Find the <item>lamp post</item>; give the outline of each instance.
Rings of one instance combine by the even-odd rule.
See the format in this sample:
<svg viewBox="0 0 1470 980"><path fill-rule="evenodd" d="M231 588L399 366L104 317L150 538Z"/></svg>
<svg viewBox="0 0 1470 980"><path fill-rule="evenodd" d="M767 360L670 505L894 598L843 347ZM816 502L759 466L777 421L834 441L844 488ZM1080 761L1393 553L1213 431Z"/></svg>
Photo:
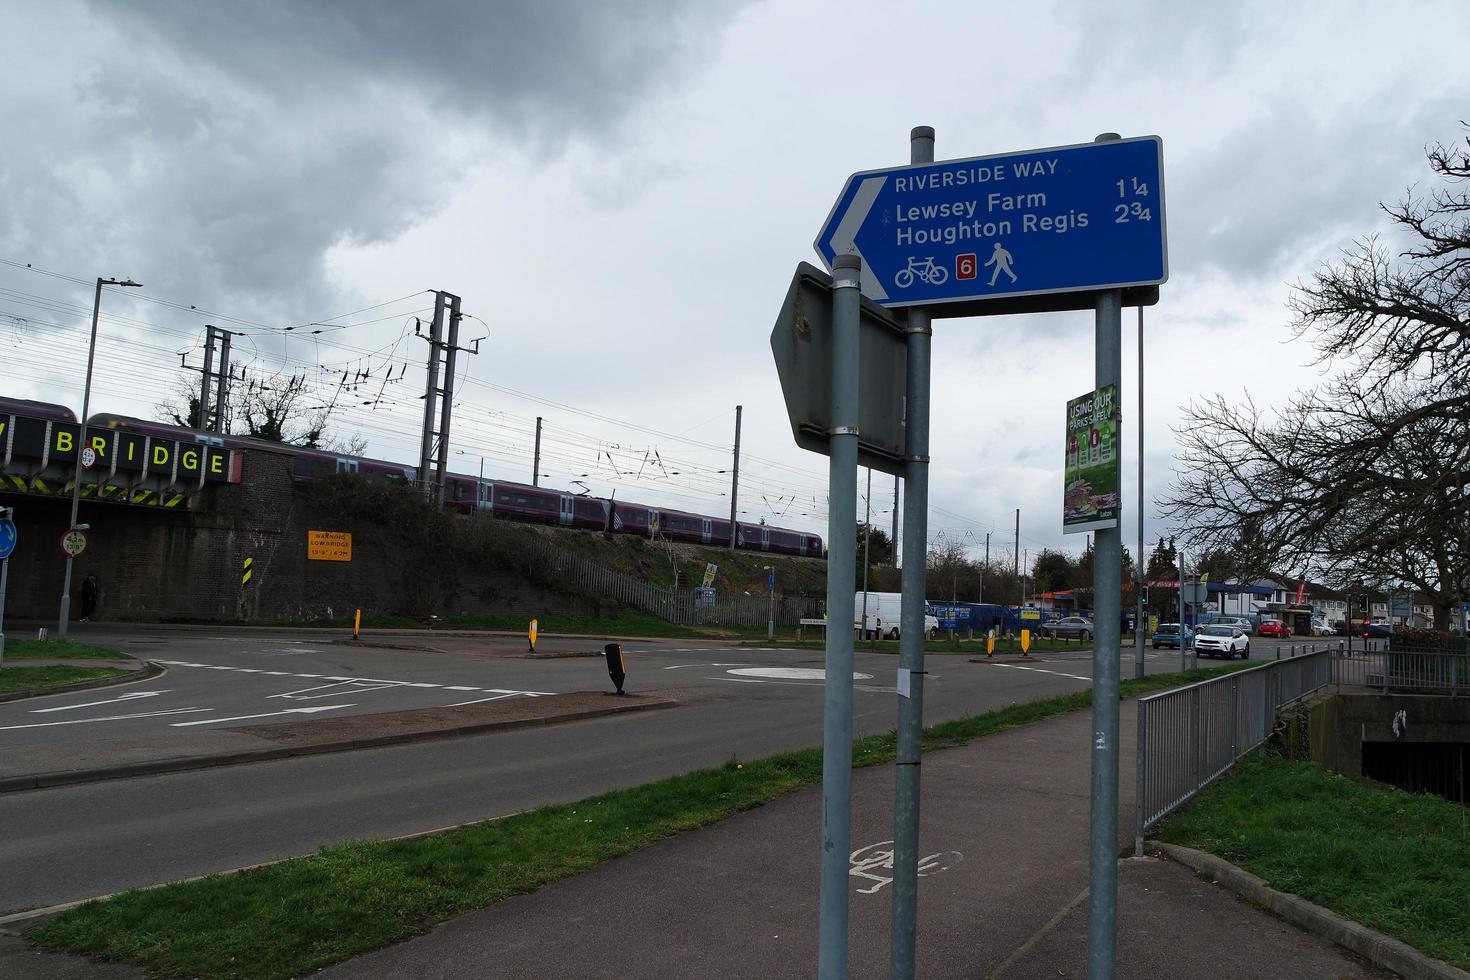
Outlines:
<svg viewBox="0 0 1470 980"><path fill-rule="evenodd" d="M767 637L768 641L774 640L774 582L775 578L773 566L762 566L768 574L769 608L768 617L768 630Z"/></svg>
<svg viewBox="0 0 1470 980"><path fill-rule="evenodd" d="M99 277L96 281L82 409L79 425L78 439L75 446L75 463L69 529L76 529L78 524L80 489L83 450L88 444L87 426L91 385L95 355L101 291L104 284L138 288L142 285L129 279L121 280ZM74 558L69 552L65 560L63 588L60 604L58 634L61 639L66 639L70 608L70 592Z"/></svg>

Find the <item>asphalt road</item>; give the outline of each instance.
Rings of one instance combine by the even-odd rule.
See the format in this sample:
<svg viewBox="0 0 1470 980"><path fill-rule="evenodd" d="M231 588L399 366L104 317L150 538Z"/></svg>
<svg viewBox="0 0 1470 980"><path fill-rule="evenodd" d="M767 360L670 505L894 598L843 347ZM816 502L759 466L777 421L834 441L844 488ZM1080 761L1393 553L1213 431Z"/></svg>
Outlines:
<svg viewBox="0 0 1470 980"><path fill-rule="evenodd" d="M760 649L684 641L639 641L625 644L630 690L674 696L679 708L432 742L0 795L0 863L7 871L0 915L295 855L344 839L401 835L563 802L707 766L821 743L823 691L822 652ZM595 658L528 659L515 655L523 640L402 639L446 648L441 651L346 648L311 634L99 628L81 636L170 664L167 675L132 685L0 705L0 750L214 728L215 724L300 721L300 714L274 714L296 707L331 707L330 714L396 710L495 697L610 689L603 662ZM968 656L927 656L926 723L1085 688L1091 684L1090 653L1047 653L1031 664L970 663ZM856 652L853 725L860 736L896 727L895 656ZM1177 670L1178 652L1147 650L1149 672ZM596 649L596 641L547 639L539 649ZM1132 652L1125 655L1124 676L1132 676Z"/></svg>

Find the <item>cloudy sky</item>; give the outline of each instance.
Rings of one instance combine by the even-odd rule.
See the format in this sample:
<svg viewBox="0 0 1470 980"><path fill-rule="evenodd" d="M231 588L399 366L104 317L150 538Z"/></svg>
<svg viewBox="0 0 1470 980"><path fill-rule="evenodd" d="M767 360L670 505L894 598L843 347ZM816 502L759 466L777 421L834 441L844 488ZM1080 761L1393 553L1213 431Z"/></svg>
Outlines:
<svg viewBox="0 0 1470 980"><path fill-rule="evenodd" d="M1426 176L1424 144L1460 139L1470 83L1470 12L1463 3L1205 4L642 2L217 3L96 1L19 6L6 13L8 84L0 89L0 377L4 393L80 406L92 278L132 276L144 289L106 292L92 409L145 416L198 365L205 322L239 331L236 359L256 378L303 373L339 432L364 434L373 457L415 460L426 347L412 332L438 288L463 296L466 340L482 338L479 355L461 358L453 468L530 482L534 418L544 416L543 483L708 513L727 513L735 405L743 405L741 516L826 533L826 461L793 445L768 342L786 287L850 172L907 163L911 126L933 125L941 160L1084 142L1105 130L1164 139L1171 279L1146 315L1146 536L1166 533L1150 503L1168 483L1181 404L1200 392L1274 403L1323 376L1287 328L1290 285L1383 221L1376 206ZM1080 547L1060 530L1063 404L1092 387L1092 315L1076 313L935 322L930 536L1008 557L1018 507L1023 550ZM1134 312L1126 312L1123 357L1125 544L1136 548L1137 353ZM888 525L894 481L874 475L874 523Z"/></svg>

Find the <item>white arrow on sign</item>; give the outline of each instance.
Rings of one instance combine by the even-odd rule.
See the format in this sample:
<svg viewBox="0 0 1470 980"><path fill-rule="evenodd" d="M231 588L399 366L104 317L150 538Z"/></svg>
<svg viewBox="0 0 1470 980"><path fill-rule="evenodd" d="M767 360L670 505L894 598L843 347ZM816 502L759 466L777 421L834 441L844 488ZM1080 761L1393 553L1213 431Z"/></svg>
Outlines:
<svg viewBox="0 0 1470 980"><path fill-rule="evenodd" d="M156 691L136 692L122 695L116 698L102 701L68 705L41 709L32 709L32 713L48 713L90 707L136 699L157 696L170 691L166 690L158 690Z"/></svg>
<svg viewBox="0 0 1470 980"><path fill-rule="evenodd" d="M246 720L297 713L302 714L307 714L326 711L355 706L351 704L338 704L288 709L281 711L243 716L237 716L228 718L210 719L184 723L173 723L172 727L185 727L202 724L215 724L240 720Z"/></svg>
<svg viewBox="0 0 1470 980"><path fill-rule="evenodd" d="M837 254L850 253L863 257L856 243L856 236L866 220L888 178L884 176L865 178L832 235L832 246ZM861 267L861 292L866 296L880 301L888 298L887 291L874 273L870 263L864 260Z"/></svg>
<svg viewBox="0 0 1470 980"><path fill-rule="evenodd" d="M0 731L90 723L153 717L191 713L206 712L214 709L194 707L188 708L172 709L115 716L108 716L97 718L76 719L0 727Z"/></svg>

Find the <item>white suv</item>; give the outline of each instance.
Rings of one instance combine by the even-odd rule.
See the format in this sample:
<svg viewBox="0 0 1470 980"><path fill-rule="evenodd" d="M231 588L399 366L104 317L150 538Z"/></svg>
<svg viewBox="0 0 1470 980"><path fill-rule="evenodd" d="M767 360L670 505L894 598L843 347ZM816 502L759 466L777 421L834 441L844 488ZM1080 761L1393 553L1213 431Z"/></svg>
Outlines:
<svg viewBox="0 0 1470 980"><path fill-rule="evenodd" d="M1200 627L1195 634L1194 648L1197 654L1212 657L1222 656L1226 659L1233 659L1237 653L1244 659L1249 659L1249 637L1237 627L1224 624L1215 624Z"/></svg>

